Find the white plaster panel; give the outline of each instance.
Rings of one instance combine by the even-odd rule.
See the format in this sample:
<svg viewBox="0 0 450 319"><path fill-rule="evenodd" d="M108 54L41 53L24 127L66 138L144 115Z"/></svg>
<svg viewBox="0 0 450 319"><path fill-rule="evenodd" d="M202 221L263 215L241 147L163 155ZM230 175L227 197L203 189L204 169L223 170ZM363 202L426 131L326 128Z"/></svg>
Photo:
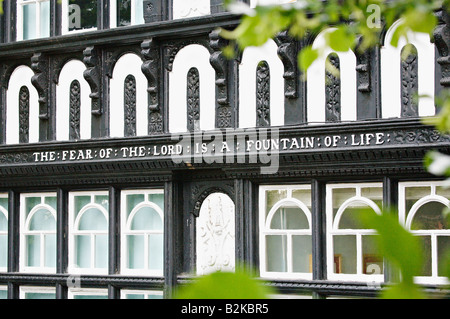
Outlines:
<svg viewBox="0 0 450 319"><path fill-rule="evenodd" d="M77 80L80 84L80 139L89 139L91 136L91 100L89 96L91 90L88 83L84 78L83 73L86 68L85 64L78 60L69 60L63 67L60 73L57 87L56 88L56 139L62 141L69 140L70 113L70 88L72 81Z"/></svg>
<svg viewBox="0 0 450 319"><path fill-rule="evenodd" d="M192 44L181 49L177 54L174 60L172 72L169 75L169 131L173 133L187 132L187 75L189 70L193 67L197 68L199 73L200 89L200 130L211 130L215 128L215 72L209 61L210 55L209 51L203 46L196 44Z"/></svg>
<svg viewBox="0 0 450 319"><path fill-rule="evenodd" d="M241 63L239 67L239 128L256 127L256 72L258 64L262 61L267 61L270 71L270 116L271 126L279 126L284 124L284 66L277 53L278 47L273 40L270 40L260 47L249 47L244 50Z"/></svg>
<svg viewBox="0 0 450 319"><path fill-rule="evenodd" d="M113 72L112 78L110 82L110 137L124 137L124 82L126 77L131 74L135 77L136 81L136 136L143 136L148 134L148 103L147 80L141 70L142 61L139 56L133 53L127 53L121 57L116 63Z"/></svg>
<svg viewBox="0 0 450 319"><path fill-rule="evenodd" d="M194 17L208 15L210 14L210 0L188 0L190 1L182 0L173 0L173 19L177 19Z"/></svg>
<svg viewBox="0 0 450 319"><path fill-rule="evenodd" d="M9 81L6 100L7 105L6 108L6 144L14 144L19 143L19 91L22 86L27 86L30 96L29 130L29 143L39 142L39 110L38 95L37 91L31 83L31 79L34 73L28 66L18 66L13 72Z"/></svg>
<svg viewBox="0 0 450 319"><path fill-rule="evenodd" d="M329 48L322 51L321 55L312 64L307 71L307 119L310 124L325 122L325 107L326 102L325 91L325 61L329 54L334 52ZM356 120L357 108L356 57L353 51L349 50L348 52L335 52L338 56L340 61L341 99L341 121L352 121ZM323 49L325 46L325 34L334 30L334 28L330 28L321 32L314 41L313 46L314 49Z"/></svg>
<svg viewBox="0 0 450 319"><path fill-rule="evenodd" d="M401 22L400 20L393 24L386 34L384 41L384 45L381 49L381 76L382 118L396 118L401 116L401 52L403 48L407 43L405 39L401 38L396 48L390 44L393 34ZM435 59L435 47L430 41L429 35L422 33L408 33L408 41L416 47L418 54L418 92L419 96L427 96L430 98L421 98L419 101L419 116L431 116L435 115L434 95L435 83L435 67L434 63Z"/></svg>

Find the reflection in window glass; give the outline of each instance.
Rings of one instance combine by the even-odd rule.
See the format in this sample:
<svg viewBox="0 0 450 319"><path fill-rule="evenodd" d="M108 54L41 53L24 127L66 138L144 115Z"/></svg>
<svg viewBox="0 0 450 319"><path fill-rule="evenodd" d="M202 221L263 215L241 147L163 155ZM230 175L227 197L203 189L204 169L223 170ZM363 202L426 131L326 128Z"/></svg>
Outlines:
<svg viewBox="0 0 450 319"><path fill-rule="evenodd" d="M97 28L97 0L68 0L68 31L93 29Z"/></svg>
<svg viewBox="0 0 450 319"><path fill-rule="evenodd" d="M450 250L450 232L449 227L443 213L450 208L449 194L450 196L450 190L444 182L406 182L404 183L399 183L399 212L400 220L404 223L405 227L419 238L423 248L424 256L424 264L420 273L416 274L416 280L418 283L431 284L441 284L446 282L445 272L446 262L446 255Z"/></svg>

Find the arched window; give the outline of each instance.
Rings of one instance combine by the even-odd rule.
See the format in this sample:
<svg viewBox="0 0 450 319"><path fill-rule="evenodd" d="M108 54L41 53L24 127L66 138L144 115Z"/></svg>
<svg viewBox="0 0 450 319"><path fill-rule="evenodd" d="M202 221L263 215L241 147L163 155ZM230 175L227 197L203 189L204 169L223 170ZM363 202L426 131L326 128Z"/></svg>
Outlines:
<svg viewBox="0 0 450 319"><path fill-rule="evenodd" d="M122 221L122 246L121 250L122 254L122 265L121 269L122 273L131 274L142 274L163 276L164 242L163 238L164 222L164 194L162 190L131 190L122 192L122 207L121 211Z"/></svg>
<svg viewBox="0 0 450 319"><path fill-rule="evenodd" d="M8 241L8 195L4 194L0 194L0 271L7 271L7 263Z"/></svg>
<svg viewBox="0 0 450 319"><path fill-rule="evenodd" d="M69 244L69 271L76 273L81 273L102 274L107 273L108 265L108 192L90 192L88 193L70 193L69 202L70 229Z"/></svg>
<svg viewBox="0 0 450 319"><path fill-rule="evenodd" d="M312 263L311 210L310 212L311 194L309 186L267 186L260 189L260 232L260 266L261 276L265 277L282 278L294 278L311 279Z"/></svg>
<svg viewBox="0 0 450 319"><path fill-rule="evenodd" d="M370 275L371 280L379 281L383 281L383 261L382 256L378 253L374 242L375 230L366 228L362 224L361 215L367 212L367 209L372 210L378 214L381 214L382 201L382 184L336 184L327 185L327 200L326 204L327 218L327 266L329 279L346 279L353 280L357 279L368 280L365 276Z"/></svg>
<svg viewBox="0 0 450 319"><path fill-rule="evenodd" d="M450 231L444 217L444 212L450 208L450 190L445 186L443 182L416 182L412 183L399 183L399 215L401 220L409 231L420 238L423 245L423 250L425 257L423 266L421 272L417 274L416 280L421 283L441 284L446 282L445 271L446 261L446 257L450 252Z"/></svg>
<svg viewBox="0 0 450 319"><path fill-rule="evenodd" d="M51 193L49 194L21 194L21 230L21 258L20 266L22 271L56 272L56 194Z"/></svg>

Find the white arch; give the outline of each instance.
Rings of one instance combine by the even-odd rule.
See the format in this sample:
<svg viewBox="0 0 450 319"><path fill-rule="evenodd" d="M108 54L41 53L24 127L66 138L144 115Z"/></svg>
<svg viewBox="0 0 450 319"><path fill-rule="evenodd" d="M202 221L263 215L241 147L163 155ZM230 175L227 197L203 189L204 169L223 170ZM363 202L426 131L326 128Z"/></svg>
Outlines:
<svg viewBox="0 0 450 319"><path fill-rule="evenodd" d="M215 72L209 61L210 57L209 51L203 46L196 44L192 44L181 49L177 54L174 60L172 72L169 75L169 132L174 133L187 132L187 100L186 96L187 86L187 73L193 67L198 69L200 81L200 130L211 130L215 128Z"/></svg>
<svg viewBox="0 0 450 319"><path fill-rule="evenodd" d="M79 212L74 222L74 232L79 233L84 231L79 230L79 224L83 215L85 214L87 210L92 209L96 209L100 211L105 219L106 224L108 224L108 213L103 206L100 205L95 203L89 203L84 206ZM99 233L103 233L108 231L107 227L106 229L102 230L86 230L86 232L90 233L94 233L98 234Z"/></svg>
<svg viewBox="0 0 450 319"><path fill-rule="evenodd" d="M131 230L131 224L137 212L142 208L149 207L155 210L163 222L164 214L160 207L156 204L152 202L146 201L140 203L133 209L128 217L126 225L126 230L129 231ZM162 227L161 229L157 231L159 232L163 231ZM145 230L146 233L149 230Z"/></svg>
<svg viewBox="0 0 450 319"><path fill-rule="evenodd" d="M29 117L29 142L34 143L39 141L39 113L38 92L32 84L31 79L34 73L28 66L22 65L16 68L11 75L8 86L6 101L6 144L14 144L19 143L19 94L21 86L26 86L29 91L30 108Z"/></svg>
<svg viewBox="0 0 450 319"><path fill-rule="evenodd" d="M341 100L341 121L353 121L357 119L357 93L356 70L356 56L352 50L345 52L335 52L328 48L322 52L319 58L314 61L307 71L307 119L309 123L325 123L325 106L326 102L325 91L325 73L326 75L325 65L326 59L330 53L335 53L338 55L340 62ZM335 28L329 28L319 33L311 46L315 49L323 49L325 46L325 35L335 30Z"/></svg>
<svg viewBox="0 0 450 319"><path fill-rule="evenodd" d="M56 88L56 139L60 141L69 140L69 136L70 118L69 114L70 110L70 88L72 81L77 80L80 84L80 139L89 139L91 136L91 100L89 96L91 90L88 83L84 78L83 73L86 68L85 64L78 60L69 60L63 67L60 73L57 87Z"/></svg>
<svg viewBox="0 0 450 319"><path fill-rule="evenodd" d="M378 215L381 215L381 211L379 207L371 200L367 198L359 196L355 196L351 198L346 200L339 208L336 214L333 224L333 230L337 230L339 225L340 220L347 207L354 203L359 202L364 204L368 206L374 210Z"/></svg>
<svg viewBox="0 0 450 319"><path fill-rule="evenodd" d="M56 223L56 216L56 212L52 207L47 204L38 204L30 211L26 219L25 224L25 230L27 233L30 232L30 223L32 219L36 212L42 209L50 212ZM50 232L56 232L56 229L54 230L50 230L38 231L39 233ZM56 224L55 223L55 228L56 226Z"/></svg>
<svg viewBox="0 0 450 319"><path fill-rule="evenodd" d="M273 39L269 39L262 47L249 47L244 50L242 57L242 61L239 66L239 128L256 127L256 72L258 64L262 61L268 62L270 73L270 118L271 126L280 126L284 124L284 67L282 62L278 55L278 47Z"/></svg>
<svg viewBox="0 0 450 319"><path fill-rule="evenodd" d="M112 78L110 82L110 137L124 137L124 82L126 77L131 74L135 77L136 83L136 136L143 136L148 134L148 107L147 84L147 80L141 70L142 61L140 57L133 53L127 53L120 57L116 63L112 74Z"/></svg>
<svg viewBox="0 0 450 319"><path fill-rule="evenodd" d="M438 195L429 195L420 199L411 207L410 211L406 220L406 228L410 230L411 228L412 221L420 207L421 207L426 204L432 202L438 202L450 208L450 200L442 196Z"/></svg>
<svg viewBox="0 0 450 319"><path fill-rule="evenodd" d="M266 219L265 226L266 229L270 229L270 224L274 215L278 209L282 207L286 204L293 204L301 209L307 218L309 227L308 230L311 230L311 213L307 206L302 202L294 198L286 198L277 202L271 209L268 214Z"/></svg>
<svg viewBox="0 0 450 319"><path fill-rule="evenodd" d="M390 45L394 32L403 21L399 20L390 27L385 36L384 45L381 49L381 84L382 106L382 118L401 117L401 52L403 48L407 43L403 36L399 41L397 47ZM435 47L430 41L429 35L422 33L407 33L408 41L416 47L418 56L418 95L426 95L432 98L424 98L419 100L419 116L431 116L435 115L434 93L435 87Z"/></svg>

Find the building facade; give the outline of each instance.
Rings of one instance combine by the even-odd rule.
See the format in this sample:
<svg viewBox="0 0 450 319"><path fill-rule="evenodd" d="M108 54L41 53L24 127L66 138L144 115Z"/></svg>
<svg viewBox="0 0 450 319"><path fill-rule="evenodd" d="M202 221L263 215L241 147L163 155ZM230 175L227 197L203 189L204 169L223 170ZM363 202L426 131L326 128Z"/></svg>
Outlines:
<svg viewBox="0 0 450 319"><path fill-rule="evenodd" d="M373 240L375 232L357 225L357 216L361 208L370 208L379 213L387 206L397 206L399 222L422 239L426 254L425 269L415 278L433 293L443 292L445 256L450 247L450 233L441 216L442 209L450 206L450 192L442 178L427 173L422 160L429 150L449 151L450 139L421 120L438 114L433 98L449 84L449 28L447 15L437 11L440 21L433 38L417 33L396 48L388 45L396 26L384 31L380 46L362 54L353 52L329 52L311 66L306 75L299 72L296 55L305 44L319 45L327 31L297 41L284 32L261 47L249 47L227 60L222 51L229 43L219 36L218 28L234 29L239 23L239 17L225 11L220 0L115 1L111 0L4 0L0 26L0 114L0 298L171 298L175 287L196 276L219 270L252 269L278 291L280 296L315 297L375 297L383 284L391 282L397 276L376 250ZM340 70L340 78L326 71L326 61ZM406 46L410 46L408 59L400 59ZM431 97L416 101L417 94Z"/></svg>

